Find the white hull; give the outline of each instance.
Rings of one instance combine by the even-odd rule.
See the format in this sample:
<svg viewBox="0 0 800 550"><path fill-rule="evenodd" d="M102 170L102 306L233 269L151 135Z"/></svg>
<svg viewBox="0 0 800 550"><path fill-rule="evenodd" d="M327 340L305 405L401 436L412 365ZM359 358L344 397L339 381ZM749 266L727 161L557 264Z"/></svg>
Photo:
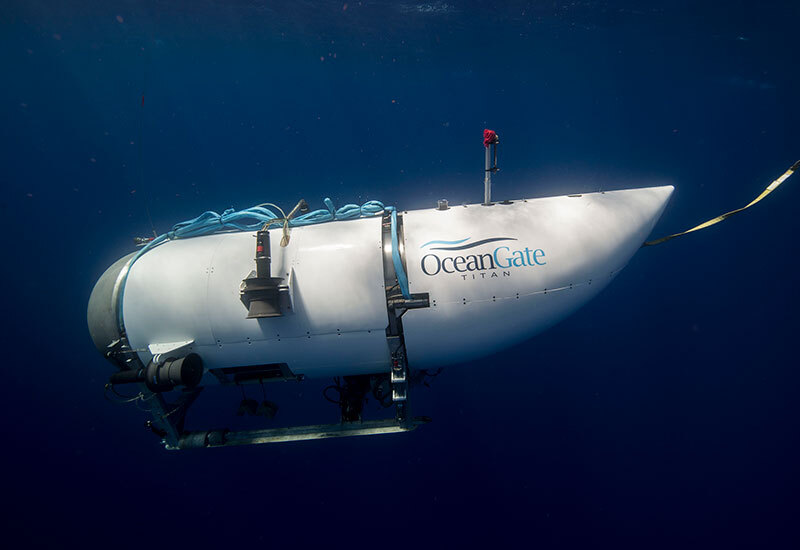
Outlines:
<svg viewBox="0 0 800 550"><path fill-rule="evenodd" d="M149 345L191 341L190 350L200 355L207 369L285 362L294 374L317 377L390 371L390 356L386 335L387 319L381 217L292 228L289 246L279 247L280 230L271 231L272 276L283 277L288 286L281 303L282 317L250 319L238 293L241 282L254 267L254 233L228 233L167 242L142 255L131 267L124 290L123 321L130 347L138 351L143 365L150 361ZM627 262L648 236L674 189L670 186L516 201L510 204L456 206L444 211L428 210L402 212L404 257L411 293L428 293L431 307L409 310L401 317L410 369L441 366L482 357L530 338L570 314L600 291ZM214 383L214 378L206 373L203 383Z"/></svg>

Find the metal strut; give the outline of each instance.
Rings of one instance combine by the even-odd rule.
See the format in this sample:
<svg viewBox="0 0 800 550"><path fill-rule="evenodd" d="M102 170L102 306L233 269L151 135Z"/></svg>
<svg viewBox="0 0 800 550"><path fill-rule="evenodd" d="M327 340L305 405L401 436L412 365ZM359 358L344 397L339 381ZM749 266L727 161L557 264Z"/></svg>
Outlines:
<svg viewBox="0 0 800 550"><path fill-rule="evenodd" d="M397 422L403 423L409 420L409 374L402 322L402 317L407 310L430 307L429 293L410 294L407 288L403 288L396 268L399 258L400 268L404 271L402 250L399 244L403 242L403 218L393 213L384 217L383 226L384 275L388 318L386 333L391 357L390 381L392 390L392 400L395 406Z"/></svg>

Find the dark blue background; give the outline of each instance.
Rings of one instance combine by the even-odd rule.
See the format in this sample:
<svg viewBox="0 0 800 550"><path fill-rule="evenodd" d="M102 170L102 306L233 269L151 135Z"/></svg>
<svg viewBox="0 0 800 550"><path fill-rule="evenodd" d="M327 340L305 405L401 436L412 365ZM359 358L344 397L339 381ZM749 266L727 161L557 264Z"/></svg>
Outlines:
<svg viewBox="0 0 800 550"><path fill-rule="evenodd" d="M428 2L37 2L6 2L0 13L0 183L4 234L2 428L4 539L95 547L247 542L280 548L314 542L329 547L574 546L615 547L793 547L798 544L799 374L796 356L798 181L791 179L757 208L701 233L638 254L607 290L568 320L525 344L488 359L451 368L417 396L417 413L433 415L434 423L411 434L178 453L165 452L143 427L144 413L104 401L101 387L112 370L91 345L84 310L94 281L112 261L131 250L131 236L149 234L146 206L158 231L201 212L273 201L289 207L302 196L316 207L328 195L338 204L375 199L407 209L429 207L442 195L455 204L482 199L482 128L496 128L503 140L495 197L515 198L672 183L678 188L654 234L677 231L747 202L800 156L797 2ZM231 393L217 411L225 420L239 397ZM321 401L312 382L307 402Z"/></svg>

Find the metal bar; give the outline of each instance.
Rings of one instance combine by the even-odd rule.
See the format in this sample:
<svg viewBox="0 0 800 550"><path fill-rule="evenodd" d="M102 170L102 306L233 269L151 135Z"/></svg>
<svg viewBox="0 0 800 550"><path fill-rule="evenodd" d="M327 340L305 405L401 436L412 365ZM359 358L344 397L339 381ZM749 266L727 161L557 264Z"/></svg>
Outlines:
<svg viewBox="0 0 800 550"><path fill-rule="evenodd" d="M418 425L427 423L431 420L422 416L409 422L399 422L395 419L390 419L352 423L300 426L259 430L232 431L216 430L193 432L184 432L176 446L166 445L167 450L232 446L258 444L275 443L340 437L374 435L407 432L415 429Z"/></svg>
<svg viewBox="0 0 800 550"><path fill-rule="evenodd" d="M491 205L491 176L492 172L491 168L491 146L487 146L485 149L485 174L484 187L485 185L484 194L484 205Z"/></svg>
<svg viewBox="0 0 800 550"><path fill-rule="evenodd" d="M148 411L153 417L152 423L156 428L164 433L162 440L166 448L180 442L180 434L176 425L174 425L167 409L168 406L164 398L161 394L154 394L152 398L147 403ZM138 384L140 391L146 395L151 393L145 384Z"/></svg>

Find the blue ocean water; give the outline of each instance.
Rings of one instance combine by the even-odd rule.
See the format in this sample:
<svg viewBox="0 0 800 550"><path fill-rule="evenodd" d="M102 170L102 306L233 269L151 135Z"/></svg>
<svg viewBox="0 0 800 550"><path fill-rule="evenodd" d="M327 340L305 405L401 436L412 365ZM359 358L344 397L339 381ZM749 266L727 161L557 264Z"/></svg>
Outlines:
<svg viewBox="0 0 800 550"><path fill-rule="evenodd" d="M104 401L102 388L113 369L94 349L85 326L86 303L95 281L110 263L132 250L132 237L159 231L202 212L272 201L290 208L302 196L315 208L329 195L337 205L374 199L406 209L431 207L442 196L457 204L482 200L483 128L494 128L501 135L501 171L495 179L494 198L531 197L671 183L677 189L653 236L671 233L745 204L800 157L798 2L358 2L115 2L6 2L0 13L1 215L5 229L4 296L3 459L3 539L38 545L129 548L234 544L343 547L795 547L797 543L800 374L796 357L798 182L791 179L760 205L712 229L640 252L605 291L572 317L527 343L481 361L449 368L415 396L416 411L435 420L412 434L168 453L143 426L145 413ZM304 400L321 402L316 388Z"/></svg>

